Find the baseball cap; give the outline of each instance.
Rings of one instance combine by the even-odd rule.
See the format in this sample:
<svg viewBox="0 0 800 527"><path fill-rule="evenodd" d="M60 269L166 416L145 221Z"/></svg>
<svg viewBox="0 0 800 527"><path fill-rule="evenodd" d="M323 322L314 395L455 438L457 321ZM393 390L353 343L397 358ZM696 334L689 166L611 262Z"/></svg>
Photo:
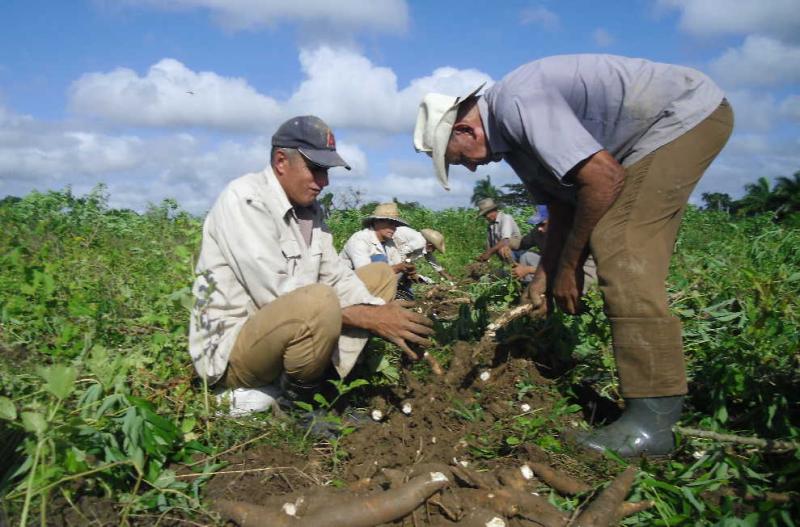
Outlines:
<svg viewBox="0 0 800 527"><path fill-rule="evenodd" d="M272 137L271 143L273 147L280 147L297 149L307 160L324 168L343 167L350 170L351 168L336 151L336 144L334 134L328 125L318 117L310 115L306 116L297 116L288 120L281 125Z"/></svg>
<svg viewBox="0 0 800 527"><path fill-rule="evenodd" d="M549 213L547 205L537 205L534 213L526 222L531 225L537 225L549 219Z"/></svg>

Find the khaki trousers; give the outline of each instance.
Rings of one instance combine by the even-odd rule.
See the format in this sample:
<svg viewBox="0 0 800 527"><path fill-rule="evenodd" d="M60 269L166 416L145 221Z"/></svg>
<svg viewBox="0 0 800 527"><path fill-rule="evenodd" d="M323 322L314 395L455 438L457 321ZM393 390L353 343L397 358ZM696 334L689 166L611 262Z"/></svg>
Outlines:
<svg viewBox="0 0 800 527"><path fill-rule="evenodd" d="M273 383L284 369L293 378L306 383L318 380L326 370L342 330L342 315L338 297L332 287L321 284L312 284L297 289L267 304L249 318L239 334L232 350L227 369L221 383L228 388L246 387L251 388ZM395 297L397 280L390 266L384 263L373 263L356 270L357 275L372 294L388 302Z"/></svg>
<svg viewBox="0 0 800 527"><path fill-rule="evenodd" d="M666 283L670 260L680 224L689 196L704 172L725 144L733 128L733 113L727 101L723 100L719 107L708 117L686 133L627 168L622 192L594 229L590 241L591 251L596 261L600 287L604 295L606 312L610 321L622 396L630 398L682 395L688 392L682 344L682 329L680 321L669 312Z"/></svg>

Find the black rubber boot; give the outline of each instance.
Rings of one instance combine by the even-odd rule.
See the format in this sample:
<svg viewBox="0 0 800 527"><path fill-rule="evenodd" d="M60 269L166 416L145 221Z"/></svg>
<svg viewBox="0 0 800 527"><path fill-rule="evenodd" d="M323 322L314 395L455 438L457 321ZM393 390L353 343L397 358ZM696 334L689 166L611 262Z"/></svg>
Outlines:
<svg viewBox="0 0 800 527"><path fill-rule="evenodd" d="M684 396L671 396L669 397L637 398L625 399L626 407L621 417L613 423L588 433L578 435L577 440L578 444L585 448L603 453L607 449L615 452L623 458L634 458L642 455L655 456L664 456L670 454L675 446L672 428L681 417Z"/></svg>

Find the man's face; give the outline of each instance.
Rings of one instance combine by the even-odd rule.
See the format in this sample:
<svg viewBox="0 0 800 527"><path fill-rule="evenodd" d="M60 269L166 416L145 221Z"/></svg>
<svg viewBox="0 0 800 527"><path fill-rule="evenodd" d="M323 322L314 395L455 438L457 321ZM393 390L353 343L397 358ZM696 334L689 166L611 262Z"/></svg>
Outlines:
<svg viewBox="0 0 800 527"><path fill-rule="evenodd" d="M313 203L323 188L329 184L328 169L314 164L307 160L303 155L296 151L288 155L280 150L276 155L275 166L276 175L290 202L295 206L307 207Z"/></svg>
<svg viewBox="0 0 800 527"><path fill-rule="evenodd" d="M384 242L388 240L393 238L397 225L396 223L390 220L377 219L373 221L373 229L378 237L379 241Z"/></svg>
<svg viewBox="0 0 800 527"><path fill-rule="evenodd" d="M478 166L485 165L492 161L482 125L476 125L472 126L463 124L456 124L453 129L445 154L445 161L451 165L462 165L472 172L475 172Z"/></svg>
<svg viewBox="0 0 800 527"><path fill-rule="evenodd" d="M498 209L497 211L496 209L489 212L485 215L485 218L488 223L492 223L495 221L498 214Z"/></svg>
<svg viewBox="0 0 800 527"><path fill-rule="evenodd" d="M537 223L536 229L541 233L546 233L548 224L548 220L545 220L538 224Z"/></svg>

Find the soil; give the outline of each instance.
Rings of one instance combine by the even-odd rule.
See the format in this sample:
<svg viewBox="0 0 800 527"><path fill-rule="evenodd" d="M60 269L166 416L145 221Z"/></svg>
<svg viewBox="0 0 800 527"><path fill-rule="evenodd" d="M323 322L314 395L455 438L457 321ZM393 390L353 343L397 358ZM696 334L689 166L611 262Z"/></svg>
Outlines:
<svg viewBox="0 0 800 527"><path fill-rule="evenodd" d="M445 470L466 465L468 471L482 473L492 477L510 468L516 470L529 461L545 463L592 486L608 479L610 474L596 458L582 458L565 455L552 456L532 443L510 446L503 442L513 421L519 415L550 415L554 404L561 399L552 381L541 375L526 350L513 343L509 346L456 342L446 376L420 381L406 373L402 386L370 392L367 411L378 409L384 414L381 421L364 424L338 443L340 462L332 467L332 445L323 442L306 457L278 448L265 446L228 456L226 470L242 470L272 467L276 470L246 472L217 475L206 486L205 499L212 504L219 500L244 501L280 510L281 504L294 502L301 495L313 502L311 495L319 485L349 488L340 499L351 499L356 494L394 487L420 470ZM414 514L386 525L453 525L442 509L427 503ZM555 429L571 429L579 418L571 414L550 425ZM549 491L546 485L535 479L525 483L531 490ZM521 519L515 519L508 525L534 525ZM530 388L523 392L517 386L523 382Z"/></svg>

